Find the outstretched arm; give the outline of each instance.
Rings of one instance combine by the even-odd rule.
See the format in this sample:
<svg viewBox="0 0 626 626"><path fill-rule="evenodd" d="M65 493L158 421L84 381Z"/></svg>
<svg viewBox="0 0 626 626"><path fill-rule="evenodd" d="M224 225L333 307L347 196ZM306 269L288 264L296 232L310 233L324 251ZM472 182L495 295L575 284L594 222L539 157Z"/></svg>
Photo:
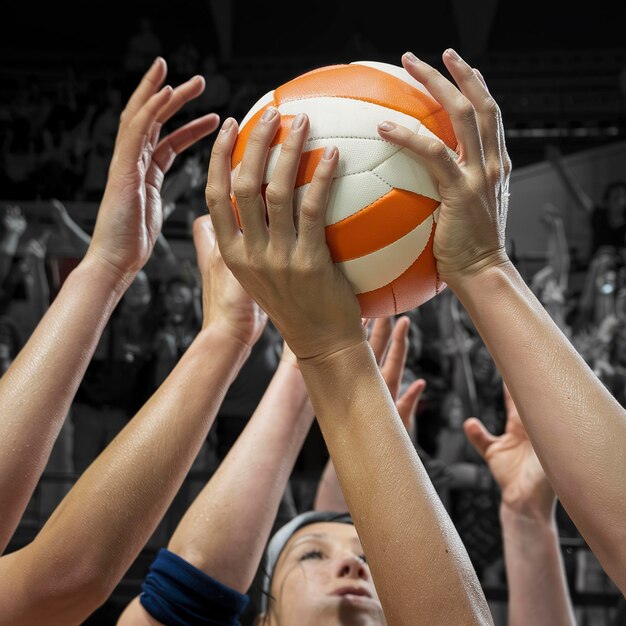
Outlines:
<svg viewBox="0 0 626 626"><path fill-rule="evenodd" d="M492 355L513 398L533 446L560 501L604 567L623 592L626 588L626 499L625 446L626 438L626 412L599 380L545 310L506 255L504 237L511 163L506 150L500 111L477 72L453 54L445 52L444 63L461 88L461 92L429 64L403 57L404 67L432 93L452 115L463 146L457 161L427 139L398 126L381 134L388 140L406 147L425 159L438 182L442 203L434 244L439 274L465 307Z"/></svg>
<svg viewBox="0 0 626 626"><path fill-rule="evenodd" d="M254 414L215 473L184 515L169 543L168 549L215 580L241 593L248 592L261 561L284 492L298 455L313 422L313 414L308 402L306 388L293 353L286 347L278 367ZM143 625L148 618L150 624L159 624L142 604L140 596L131 602L118 622L118 626Z"/></svg>
<svg viewBox="0 0 626 626"><path fill-rule="evenodd" d="M391 317L377 318L374 322L369 341L400 416L409 434L413 433L415 410L426 385L425 379L418 379L412 382L398 398L408 350L408 341L409 319L404 316L394 322ZM314 509L341 512L348 510L332 460L329 456L319 481L314 502Z"/></svg>
<svg viewBox="0 0 626 626"><path fill-rule="evenodd" d="M0 624L15 626L37 623L66 626L80 623L107 598L150 537L178 490L205 440L225 394L260 334L266 319L231 275L212 246L212 234L200 220L193 231L204 278L203 297L205 301L203 327L169 376L135 416L85 472L60 504L33 542L25 548L0 559L0 603L3 608Z"/></svg>
<svg viewBox="0 0 626 626"><path fill-rule="evenodd" d="M523 626L529 624L540 626L575 626L576 622L567 584L558 537L558 530L555 516L556 498L529 440L512 399L505 385L504 392L507 418L505 432L497 437L488 432L477 418L469 418L464 424L464 430L473 445L486 462L501 491L500 516L504 546L505 564L509 594L508 601L509 626Z"/></svg>
<svg viewBox="0 0 626 626"><path fill-rule="evenodd" d="M277 110L269 108L253 132L233 186L241 228L231 198L231 154L237 135L237 123L231 118L225 122L214 144L207 182L207 203L214 221L219 244L228 266L267 313L298 359L307 390L365 552L389 624L413 623L416 614L429 616L430 623L491 623L488 607L466 551L423 466L395 406L362 327L359 304L348 281L332 261L325 237L325 209L338 158L337 149L327 148L302 199L295 228L293 200L298 165L309 125L306 115L297 116L262 197L263 174L269 147L281 120Z"/></svg>
<svg viewBox="0 0 626 626"><path fill-rule="evenodd" d="M161 208L159 191L164 176L178 153L214 130L218 122L217 115L208 115L193 121L159 141L159 131L162 124L176 113L186 102L200 94L203 88L202 80L192 80L172 90L170 85L158 90L166 75L165 61L157 60L130 99L122 116L107 183L89 250L81 262L68 278L43 318L0 382L0 500L3 504L3 514L0 520L0 550L5 548L19 521L44 468L53 445L105 325L117 303L139 269L146 263L161 225Z"/></svg>

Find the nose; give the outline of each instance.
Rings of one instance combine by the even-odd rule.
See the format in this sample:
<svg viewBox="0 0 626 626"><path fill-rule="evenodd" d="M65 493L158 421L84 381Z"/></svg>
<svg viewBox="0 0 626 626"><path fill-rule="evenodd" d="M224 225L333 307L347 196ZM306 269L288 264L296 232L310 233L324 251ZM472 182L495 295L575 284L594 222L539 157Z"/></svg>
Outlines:
<svg viewBox="0 0 626 626"><path fill-rule="evenodd" d="M355 555L345 555L347 556L340 558L337 564L336 575L340 578L348 578L365 580L369 580L369 574L368 569L364 562Z"/></svg>

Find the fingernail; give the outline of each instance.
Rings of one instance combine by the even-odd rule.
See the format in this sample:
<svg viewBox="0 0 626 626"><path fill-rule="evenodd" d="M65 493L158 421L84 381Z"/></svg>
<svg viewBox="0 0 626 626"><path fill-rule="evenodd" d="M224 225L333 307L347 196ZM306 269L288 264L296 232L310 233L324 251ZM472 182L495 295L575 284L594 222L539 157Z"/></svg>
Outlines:
<svg viewBox="0 0 626 626"><path fill-rule="evenodd" d="M334 146L327 146L324 152L323 158L326 160L330 160L334 157L337 150L338 149Z"/></svg>
<svg viewBox="0 0 626 626"><path fill-rule="evenodd" d="M391 131L395 129L396 125L391 122L387 121L383 121L385 122L382 122L378 125L381 130L386 131Z"/></svg>
<svg viewBox="0 0 626 626"><path fill-rule="evenodd" d="M272 107L269 107L271 108L266 109L261 119L266 122L270 121L274 118L277 113L277 109Z"/></svg>
<svg viewBox="0 0 626 626"><path fill-rule="evenodd" d="M446 52L450 57L456 61L460 60L461 58L457 52L453 49L452 48L448 48L446 51Z"/></svg>
<svg viewBox="0 0 626 626"><path fill-rule="evenodd" d="M292 123L291 128L292 130L296 130L302 126L305 120L305 115L301 113L299 113L294 119Z"/></svg>
<svg viewBox="0 0 626 626"><path fill-rule="evenodd" d="M160 56L157 56L154 61L153 63L153 67L158 64L160 64L163 60L164 59Z"/></svg>
<svg viewBox="0 0 626 626"><path fill-rule="evenodd" d="M233 126L234 122L233 118L227 118L222 125L221 131L224 132L229 131Z"/></svg>
<svg viewBox="0 0 626 626"><path fill-rule="evenodd" d="M418 59L412 52L408 51L403 54L405 59L411 63L417 63Z"/></svg>

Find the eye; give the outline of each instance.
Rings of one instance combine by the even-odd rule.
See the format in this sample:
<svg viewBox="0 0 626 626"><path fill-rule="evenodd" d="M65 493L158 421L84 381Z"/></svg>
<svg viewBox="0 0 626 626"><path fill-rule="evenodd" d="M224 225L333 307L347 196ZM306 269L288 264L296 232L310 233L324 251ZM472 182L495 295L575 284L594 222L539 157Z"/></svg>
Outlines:
<svg viewBox="0 0 626 626"><path fill-rule="evenodd" d="M365 555L363 554L362 554L357 557L364 563L367 564L367 559Z"/></svg>
<svg viewBox="0 0 626 626"><path fill-rule="evenodd" d="M299 559L301 561L309 559L322 559L324 558L324 554L318 549L313 549L303 554Z"/></svg>

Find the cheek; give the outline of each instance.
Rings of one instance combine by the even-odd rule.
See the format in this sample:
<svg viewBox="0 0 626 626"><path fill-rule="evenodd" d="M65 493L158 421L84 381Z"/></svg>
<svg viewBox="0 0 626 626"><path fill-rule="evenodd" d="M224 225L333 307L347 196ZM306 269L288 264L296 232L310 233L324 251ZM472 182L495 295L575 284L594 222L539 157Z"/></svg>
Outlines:
<svg viewBox="0 0 626 626"><path fill-rule="evenodd" d="M295 565L285 576L279 589L277 597L281 610L301 610L316 604L316 600L322 598L328 585L329 579L329 570L319 563L309 563L305 565Z"/></svg>

